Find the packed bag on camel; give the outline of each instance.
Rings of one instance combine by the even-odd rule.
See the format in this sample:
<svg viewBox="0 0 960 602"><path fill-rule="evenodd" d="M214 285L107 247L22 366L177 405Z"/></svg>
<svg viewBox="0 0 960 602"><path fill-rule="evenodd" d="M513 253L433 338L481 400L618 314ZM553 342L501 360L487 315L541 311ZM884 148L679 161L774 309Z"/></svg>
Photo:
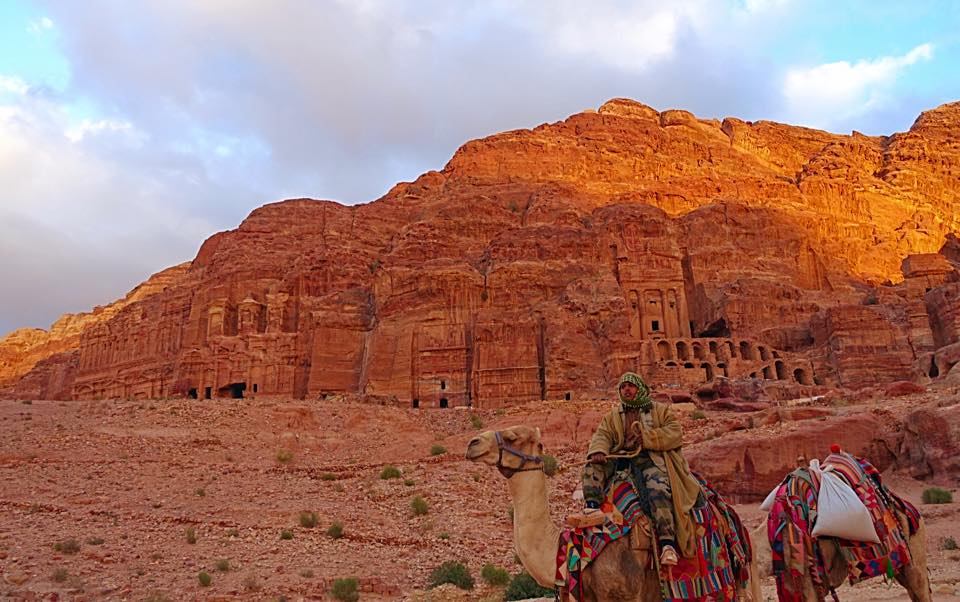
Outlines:
<svg viewBox="0 0 960 602"><path fill-rule="evenodd" d="M783 483L783 480L773 488L760 505L760 509L763 511L768 512L772 509L776 499L776 495L778 491Z"/></svg>
<svg viewBox="0 0 960 602"><path fill-rule="evenodd" d="M816 537L829 536L855 541L880 543L869 511L854 491L843 478L834 473L828 465L826 469L821 471L817 459L810 462L810 471L817 470L820 474L820 487L817 499L817 518L811 534Z"/></svg>

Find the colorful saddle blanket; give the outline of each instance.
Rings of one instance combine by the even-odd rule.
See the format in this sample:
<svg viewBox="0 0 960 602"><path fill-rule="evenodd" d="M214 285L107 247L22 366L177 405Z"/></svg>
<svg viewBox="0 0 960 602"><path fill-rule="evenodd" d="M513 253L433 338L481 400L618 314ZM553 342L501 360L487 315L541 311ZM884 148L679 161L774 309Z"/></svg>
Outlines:
<svg viewBox="0 0 960 602"><path fill-rule="evenodd" d="M768 516L768 534L773 556L773 567L780 601L800 602L802 598L802 577L806 566L819 595L826 596L829 590L827 572L821 546L829 542L848 564L850 584L880 575L892 578L895 572L910 562L907 537L898 518L897 513L906 517L909 535L915 534L919 526L919 513L914 506L894 494L883 485L878 471L867 460L844 453L832 453L822 463L832 465L863 501L873 519L880 543L859 542L835 538L819 538L820 546L814 546L815 540L811 533L816 520L819 483L815 475L802 467L788 475L778 488L773 506Z"/></svg>
<svg viewBox="0 0 960 602"><path fill-rule="evenodd" d="M698 542L696 558L681 558L679 564L671 568L657 566L659 554L655 548L651 552L651 562L658 572L664 602L697 601L733 602L736 598L736 584L749 579L749 566L752 552L747 534L737 514L702 477L694 473L701 487L707 502L691 511ZM643 505L635 487L629 479L614 479L608 489L606 498L624 515L624 525L618 525L608 520L603 525L582 529L565 529L561 535L557 558L559 579L561 566L565 565L567 569L566 587L574 599L582 599L582 573L609 543L627 535L644 516Z"/></svg>

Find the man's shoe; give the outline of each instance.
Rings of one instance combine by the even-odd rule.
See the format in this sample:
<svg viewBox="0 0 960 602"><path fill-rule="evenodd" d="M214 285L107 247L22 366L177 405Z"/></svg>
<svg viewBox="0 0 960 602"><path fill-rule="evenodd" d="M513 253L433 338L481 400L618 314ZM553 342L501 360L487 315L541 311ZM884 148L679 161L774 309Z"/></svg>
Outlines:
<svg viewBox="0 0 960 602"><path fill-rule="evenodd" d="M663 547L660 559L660 564L667 566L675 566L678 562L678 556L676 550L672 546L668 545Z"/></svg>

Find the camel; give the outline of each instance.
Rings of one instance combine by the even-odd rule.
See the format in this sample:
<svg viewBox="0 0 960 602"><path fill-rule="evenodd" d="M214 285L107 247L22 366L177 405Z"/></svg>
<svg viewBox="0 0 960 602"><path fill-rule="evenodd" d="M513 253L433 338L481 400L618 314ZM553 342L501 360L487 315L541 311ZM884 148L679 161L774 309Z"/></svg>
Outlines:
<svg viewBox="0 0 960 602"><path fill-rule="evenodd" d="M918 529L913 535L909 535L907 518L900 513L896 512L903 533L908 534L907 541L911 559L910 563L894 574L895 579L906 589L912 602L932 602L932 597L927 571L925 526L921 516ZM751 538L754 543L754 554L760 578L772 577L772 552L768 536L766 519L751 534ZM849 567L832 544L819 547L827 569L827 581L830 588L837 588L847 579ZM804 602L822 602L827 598L818 595L808 570L802 577L802 593ZM818 547L820 542L814 542Z"/></svg>
<svg viewBox="0 0 960 602"><path fill-rule="evenodd" d="M561 531L551 518L549 511L546 476L542 470L540 430L526 426L516 426L500 431L487 431L474 438L468 444L465 458L497 467L506 478L514 509L514 546L521 563L531 576L544 587L555 587L556 556ZM639 537L646 540L646 545L631 545L631 536L612 541L582 574L583 600L591 602L652 602L661 600L659 581L655 570L648 568L649 537L640 533ZM761 596L755 560L750 568L751 578L747 584L739 584L738 600L761 602ZM563 566L562 575L566 579L566 570Z"/></svg>

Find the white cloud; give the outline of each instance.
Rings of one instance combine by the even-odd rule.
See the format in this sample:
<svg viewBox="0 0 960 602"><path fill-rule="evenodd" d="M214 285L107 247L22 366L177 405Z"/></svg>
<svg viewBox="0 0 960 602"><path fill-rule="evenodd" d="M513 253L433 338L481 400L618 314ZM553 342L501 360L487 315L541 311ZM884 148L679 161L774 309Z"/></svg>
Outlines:
<svg viewBox="0 0 960 602"><path fill-rule="evenodd" d="M793 121L819 127L828 128L837 123L876 108L885 101L894 82L904 69L922 60L930 60L933 55L933 44L927 43L918 46L901 56L888 56L873 60L861 60L853 64L843 61L828 63L809 68L793 68L787 72L783 88L783 93Z"/></svg>
<svg viewBox="0 0 960 602"><path fill-rule="evenodd" d="M38 95L26 94L0 108L0 219L4 234L0 236L0 279L11 293L0 298L0 335L19 326L47 326L63 312L88 310L94 305L115 300L154 271L192 258L203 239L216 230L235 225L238 218L223 221L210 197L220 196L246 205L237 212L241 217L249 208L269 198L251 198L251 192L221 184L205 167L196 165L188 156L140 144L142 135L128 121L108 118L86 119L73 124L66 106Z"/></svg>
<svg viewBox="0 0 960 602"><path fill-rule="evenodd" d="M22 78L15 76L7 76L0 74L0 92L8 92L21 96L27 93L29 87Z"/></svg>
<svg viewBox="0 0 960 602"><path fill-rule="evenodd" d="M743 9L750 13L754 13L766 11L775 8L779 8L788 4L791 0L744 0Z"/></svg>
<svg viewBox="0 0 960 602"><path fill-rule="evenodd" d="M41 36L45 33L53 28L54 24L50 18L45 16L38 19L32 20L28 23L27 31L34 36Z"/></svg>
<svg viewBox="0 0 960 602"><path fill-rule="evenodd" d="M536 34L558 51L580 57L586 57L617 68L629 71L642 71L652 63L670 56L676 49L677 31L682 21L692 21L698 16L699 3L681 2L650 5L643 3L625 4L609 1L586 3L569 1L527 6L515 12L516 22L534 30Z"/></svg>
<svg viewBox="0 0 960 602"><path fill-rule="evenodd" d="M82 120L78 123L66 129L64 133L65 137L74 143L79 142L87 136L91 134L95 135L103 132L114 133L120 132L130 134L134 131L131 123L127 121L106 119L92 120L87 118Z"/></svg>

